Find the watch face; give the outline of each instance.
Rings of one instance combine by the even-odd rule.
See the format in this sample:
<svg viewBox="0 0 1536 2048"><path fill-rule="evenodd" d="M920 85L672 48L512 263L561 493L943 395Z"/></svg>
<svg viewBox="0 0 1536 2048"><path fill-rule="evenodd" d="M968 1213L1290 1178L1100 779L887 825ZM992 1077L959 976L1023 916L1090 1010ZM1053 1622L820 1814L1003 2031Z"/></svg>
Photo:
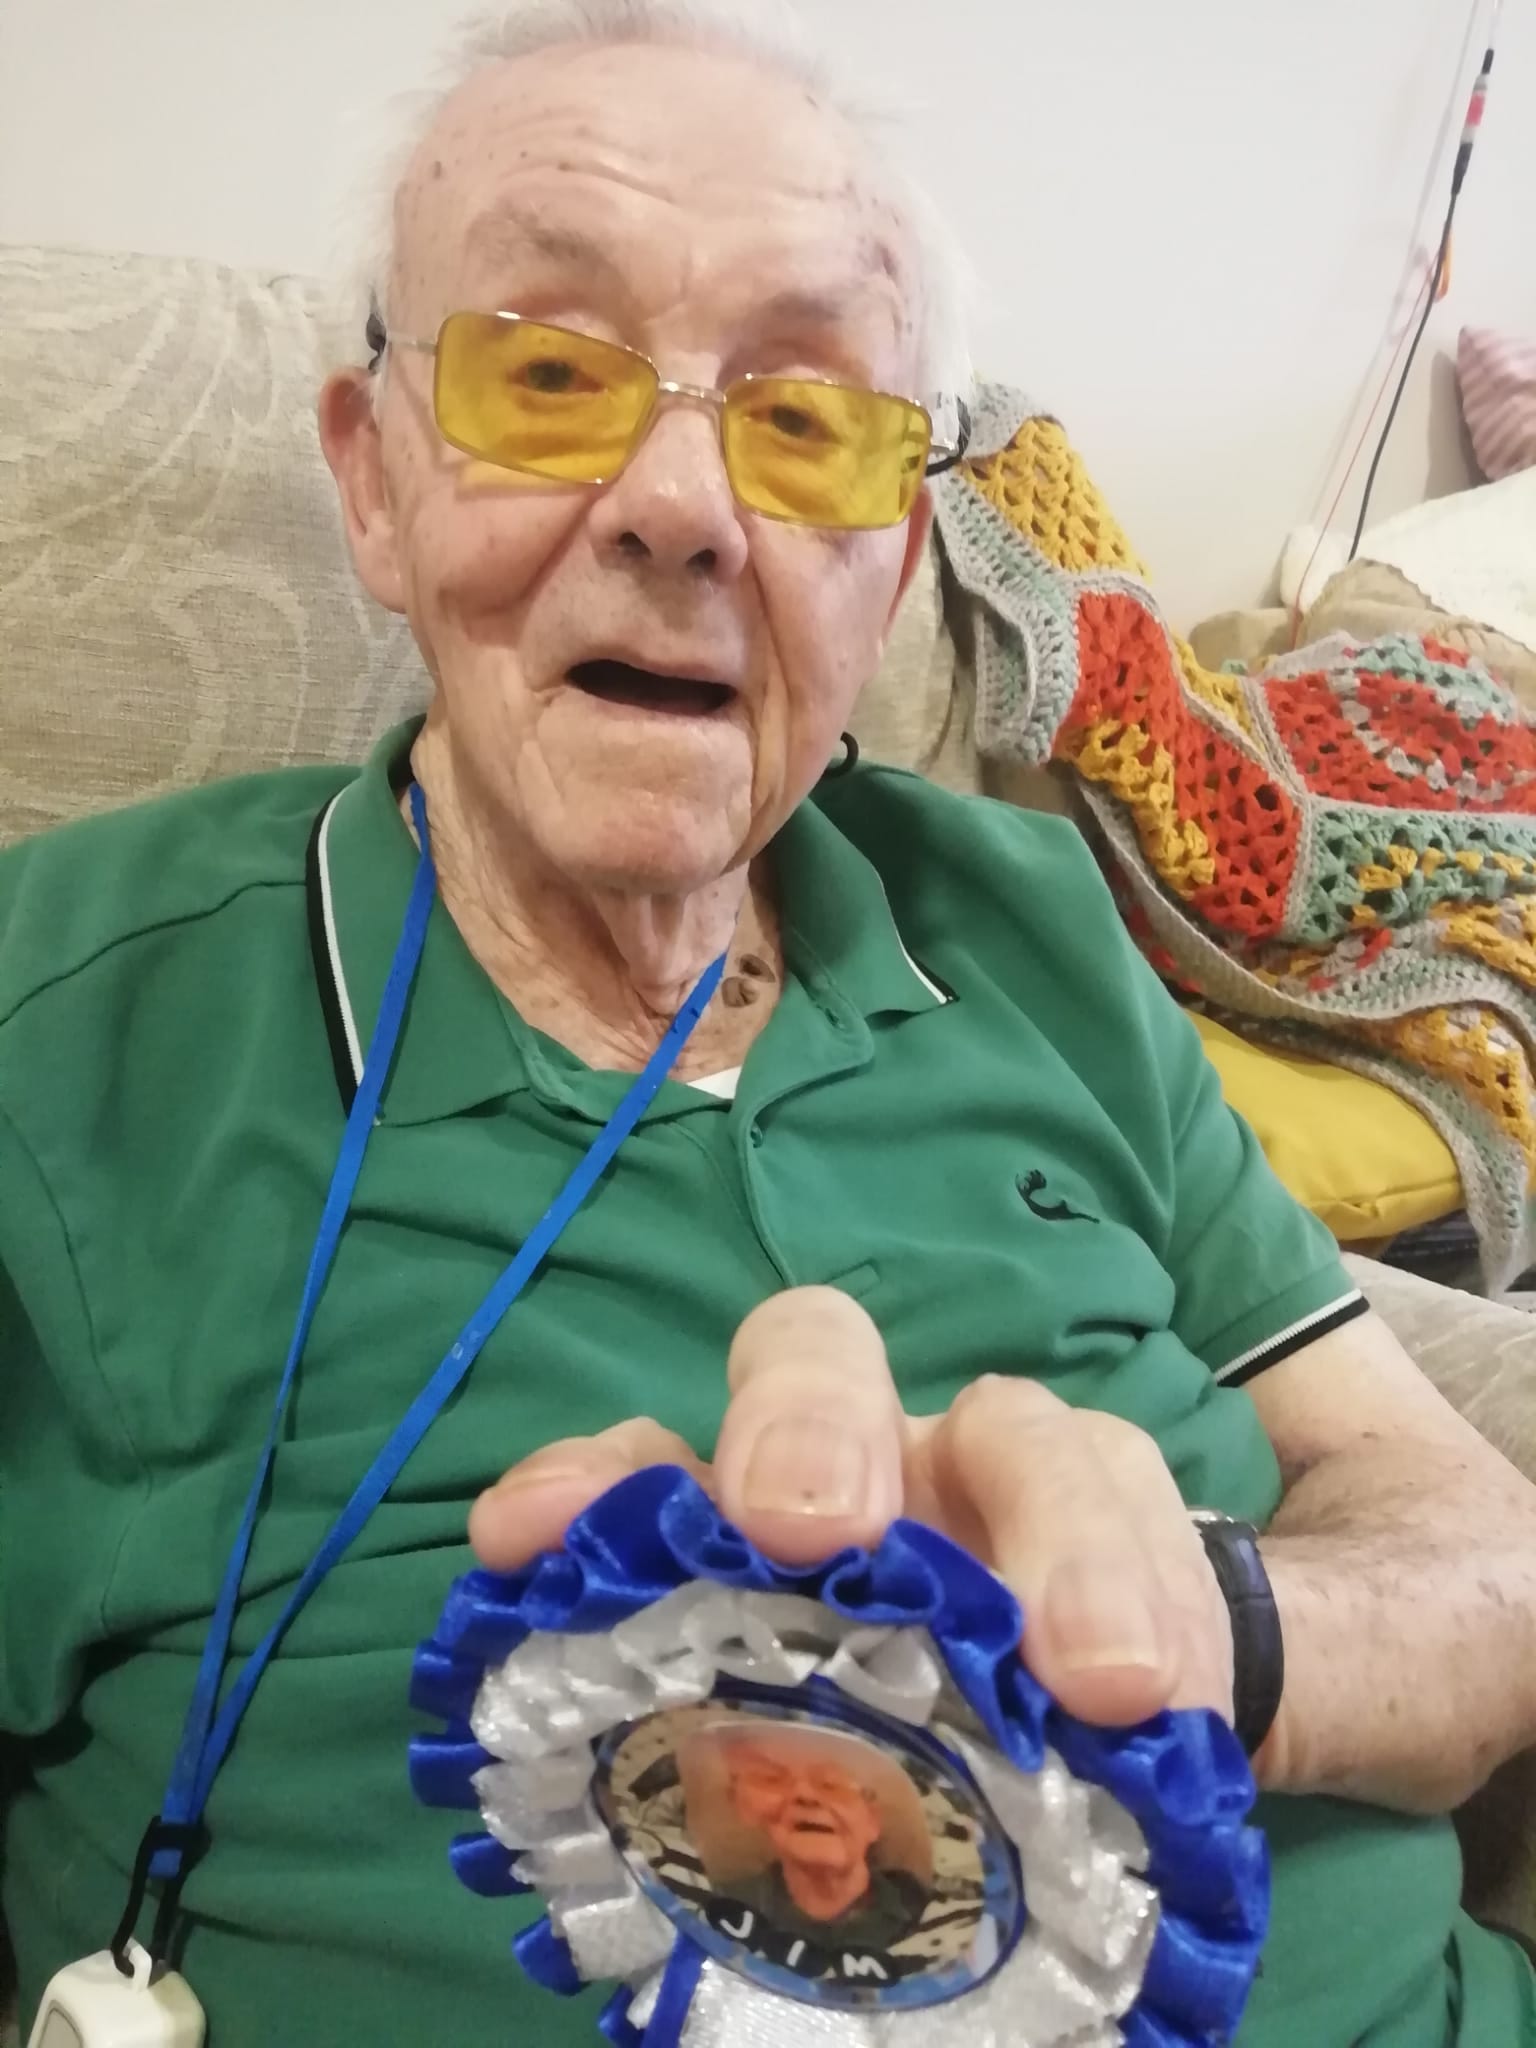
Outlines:
<svg viewBox="0 0 1536 2048"><path fill-rule="evenodd" d="M828 2007L861 2011L922 2007L955 1998L984 1980L1011 1949L1022 1924L1023 1902L1013 1846L957 1761L935 1743L919 1744L900 1724L843 1718L828 1708L719 1699L703 1705L663 1711L614 1730L600 1747L593 1787L599 1812L646 1895L714 1959L780 1995Z"/></svg>

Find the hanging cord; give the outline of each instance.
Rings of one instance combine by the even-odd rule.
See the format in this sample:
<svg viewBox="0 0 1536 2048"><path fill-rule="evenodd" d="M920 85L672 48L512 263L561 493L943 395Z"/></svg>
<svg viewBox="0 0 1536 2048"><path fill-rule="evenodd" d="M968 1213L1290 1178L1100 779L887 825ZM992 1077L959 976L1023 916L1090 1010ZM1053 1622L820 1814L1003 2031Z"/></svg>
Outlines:
<svg viewBox="0 0 1536 2048"><path fill-rule="evenodd" d="M1485 112L1496 51L1497 28L1503 0L1496 0L1488 47L1473 91L1455 164L1451 191L1437 255L1432 267L1423 309L1369 470L1347 560L1352 563L1358 554L1383 457L1445 273L1457 210Z"/></svg>
<svg viewBox="0 0 1536 2048"><path fill-rule="evenodd" d="M1332 529L1334 521L1386 396L1408 340L1410 328L1405 325L1375 393L1325 517L1317 529L1317 536L1303 573L1298 581L1291 609L1290 650L1298 649L1305 614L1308 587L1313 569ZM1428 290L1433 303L1436 275L1431 271L1420 290ZM1417 309L1417 293L1412 304Z"/></svg>

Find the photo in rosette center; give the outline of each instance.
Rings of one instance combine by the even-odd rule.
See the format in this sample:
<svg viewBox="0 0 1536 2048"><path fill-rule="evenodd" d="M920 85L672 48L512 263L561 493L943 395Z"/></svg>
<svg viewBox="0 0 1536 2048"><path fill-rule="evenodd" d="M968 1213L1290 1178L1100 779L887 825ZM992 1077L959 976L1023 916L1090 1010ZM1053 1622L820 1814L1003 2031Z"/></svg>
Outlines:
<svg viewBox="0 0 1536 2048"><path fill-rule="evenodd" d="M594 1788L600 1813L648 1896L716 1958L762 1983L838 2005L917 2005L941 2002L983 1981L1005 1953L1022 1911L1014 1850L956 1762L885 1724L877 1734L786 1705L717 1699L701 1705L662 1711L614 1731L601 1748Z"/></svg>

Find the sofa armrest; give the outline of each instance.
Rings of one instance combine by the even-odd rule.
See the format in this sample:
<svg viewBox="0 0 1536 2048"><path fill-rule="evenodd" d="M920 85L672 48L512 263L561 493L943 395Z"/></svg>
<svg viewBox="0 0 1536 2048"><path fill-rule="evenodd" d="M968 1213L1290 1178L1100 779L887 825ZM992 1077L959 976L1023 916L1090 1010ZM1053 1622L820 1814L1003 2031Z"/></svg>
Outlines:
<svg viewBox="0 0 1536 2048"><path fill-rule="evenodd" d="M1393 1330L1418 1365L1450 1403L1531 1480L1536 1483L1536 1317L1355 1256L1344 1260L1372 1305Z"/></svg>

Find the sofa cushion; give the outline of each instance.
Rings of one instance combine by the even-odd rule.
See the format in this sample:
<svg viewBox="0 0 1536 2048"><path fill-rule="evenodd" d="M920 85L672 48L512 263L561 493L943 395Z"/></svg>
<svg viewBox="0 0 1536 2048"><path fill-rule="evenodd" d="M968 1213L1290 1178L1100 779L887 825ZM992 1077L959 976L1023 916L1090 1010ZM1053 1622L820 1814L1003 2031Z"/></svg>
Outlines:
<svg viewBox="0 0 1536 2048"><path fill-rule="evenodd" d="M1327 1063L1254 1045L1213 1019L1195 1018L1208 1057L1219 1074L1226 1100L1249 1123L1282 1183L1346 1244L1372 1244L1456 1210L1463 1201L1455 1158L1433 1125L1415 1107L1380 1083Z"/></svg>

